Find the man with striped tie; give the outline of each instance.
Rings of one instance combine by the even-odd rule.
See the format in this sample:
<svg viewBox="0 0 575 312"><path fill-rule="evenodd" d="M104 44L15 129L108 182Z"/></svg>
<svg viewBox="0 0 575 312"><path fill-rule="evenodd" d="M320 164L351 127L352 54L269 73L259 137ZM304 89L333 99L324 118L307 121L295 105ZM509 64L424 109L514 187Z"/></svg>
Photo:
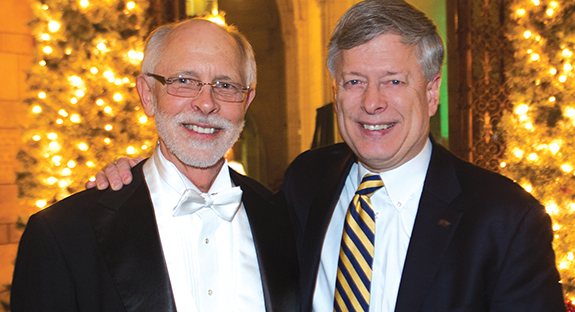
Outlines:
<svg viewBox="0 0 575 312"><path fill-rule="evenodd" d="M551 221L543 206L511 180L459 159L429 137L429 119L437 110L444 46L433 23L420 11L402 0L367 0L354 5L339 21L329 45L328 68L333 79L338 126L345 143L307 151L296 158L287 170L278 198L285 201L291 212L298 243L298 253L301 273L300 286L303 311L383 311L387 312L444 311L472 312L477 311L565 311L552 242ZM117 184L126 173L124 168L121 173L107 170ZM125 159L122 166L129 167Z"/></svg>
<svg viewBox="0 0 575 312"><path fill-rule="evenodd" d="M288 168L279 196L283 195L293 214L300 258L302 305L303 311L394 311L403 312L426 311L565 311L553 249L551 222L543 207L523 189L508 179L458 159L429 137L429 119L437 110L444 46L432 22L421 12L402 0L367 0L352 7L338 22L329 45L328 68L333 79L338 126L345 143L304 152Z"/></svg>

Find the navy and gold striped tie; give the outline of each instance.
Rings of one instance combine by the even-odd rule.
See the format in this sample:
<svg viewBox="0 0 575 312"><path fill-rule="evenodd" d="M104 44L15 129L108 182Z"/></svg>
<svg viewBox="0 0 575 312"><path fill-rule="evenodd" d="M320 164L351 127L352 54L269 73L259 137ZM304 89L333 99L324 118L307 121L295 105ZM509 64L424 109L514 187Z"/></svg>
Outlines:
<svg viewBox="0 0 575 312"><path fill-rule="evenodd" d="M369 311L371 278L374 249L375 227L374 211L371 205L370 196L384 186L379 175L366 174L350 204L346 216L342 238L337 275L334 304L334 311Z"/></svg>

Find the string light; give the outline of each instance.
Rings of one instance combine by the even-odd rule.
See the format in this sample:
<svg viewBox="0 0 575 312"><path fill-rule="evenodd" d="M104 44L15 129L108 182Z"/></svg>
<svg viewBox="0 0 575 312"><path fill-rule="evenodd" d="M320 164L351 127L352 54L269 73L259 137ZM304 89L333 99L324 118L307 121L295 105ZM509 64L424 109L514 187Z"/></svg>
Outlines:
<svg viewBox="0 0 575 312"><path fill-rule="evenodd" d="M60 28L60 23L59 23L56 21L51 21L50 23L49 21L48 27L49 31L55 33L53 32L57 32Z"/></svg>

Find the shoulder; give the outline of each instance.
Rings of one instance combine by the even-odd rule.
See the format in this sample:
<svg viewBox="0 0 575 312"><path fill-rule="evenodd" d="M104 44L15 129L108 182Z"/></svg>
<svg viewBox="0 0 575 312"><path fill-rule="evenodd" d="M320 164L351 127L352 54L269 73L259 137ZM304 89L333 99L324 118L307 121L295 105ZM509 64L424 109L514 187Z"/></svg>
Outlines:
<svg viewBox="0 0 575 312"><path fill-rule="evenodd" d="M286 172L286 178L296 175L302 177L311 176L309 177L319 176L329 171L336 165L347 163L350 159L354 157L352 152L344 142L306 151L297 156L289 166Z"/></svg>
<svg viewBox="0 0 575 312"><path fill-rule="evenodd" d="M244 192L249 191L247 192L252 192L266 199L270 199L273 193L267 188L256 180L247 176L241 174L230 168L230 175L234 184L241 187Z"/></svg>

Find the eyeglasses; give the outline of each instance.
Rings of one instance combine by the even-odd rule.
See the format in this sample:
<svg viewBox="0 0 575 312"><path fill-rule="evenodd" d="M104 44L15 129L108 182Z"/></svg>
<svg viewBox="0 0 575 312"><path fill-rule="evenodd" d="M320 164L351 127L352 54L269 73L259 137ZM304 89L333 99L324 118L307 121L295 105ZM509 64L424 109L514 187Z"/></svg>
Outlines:
<svg viewBox="0 0 575 312"><path fill-rule="evenodd" d="M245 87L235 83L218 81L212 82L203 82L190 78L185 77L181 75L174 77L165 78L165 77L151 73L146 73L146 75L154 78L163 85L167 86L167 93L174 96L188 98L194 98L198 96L204 86L208 85L212 87L212 93L215 99L226 102L231 102L238 103L244 101L249 90L250 90L249 86Z"/></svg>

